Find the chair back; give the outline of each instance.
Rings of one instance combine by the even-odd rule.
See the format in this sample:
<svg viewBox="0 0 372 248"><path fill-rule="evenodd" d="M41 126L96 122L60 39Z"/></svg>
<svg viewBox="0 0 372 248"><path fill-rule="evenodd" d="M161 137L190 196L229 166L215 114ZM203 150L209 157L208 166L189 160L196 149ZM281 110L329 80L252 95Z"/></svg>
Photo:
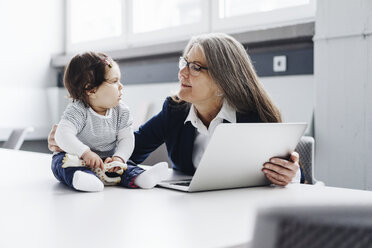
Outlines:
<svg viewBox="0 0 372 248"><path fill-rule="evenodd" d="M13 130L8 139L3 145L3 148L10 149L19 150L22 145L27 134L28 133L33 131L34 130L32 127L29 127L25 128L13 129Z"/></svg>
<svg viewBox="0 0 372 248"><path fill-rule="evenodd" d="M304 247L311 248L324 248L357 247L364 248L371 247L372 241L372 211L370 207L362 206L353 206L329 206L325 207L317 206L295 207L268 208L259 210L256 220L252 244L252 247L279 248L300 248Z"/></svg>
<svg viewBox="0 0 372 248"><path fill-rule="evenodd" d="M136 111L134 115L133 122L133 129L136 130L149 119L151 118L151 114L153 110L155 104L149 101L142 101L137 107Z"/></svg>
<svg viewBox="0 0 372 248"><path fill-rule="evenodd" d="M317 182L314 177L314 138L310 136L303 136L295 149L295 150L300 156L300 164L302 167L305 178L305 182L309 184L314 184Z"/></svg>

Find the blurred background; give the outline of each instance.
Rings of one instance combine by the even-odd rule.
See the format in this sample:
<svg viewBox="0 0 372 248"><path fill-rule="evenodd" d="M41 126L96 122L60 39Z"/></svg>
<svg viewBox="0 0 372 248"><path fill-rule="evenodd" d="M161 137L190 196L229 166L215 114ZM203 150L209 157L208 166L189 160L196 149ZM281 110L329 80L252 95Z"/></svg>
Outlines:
<svg viewBox="0 0 372 248"><path fill-rule="evenodd" d="M372 0L327 0L323 1L309 0L81 0L26 0L10 1L0 0L1 53L0 68L0 105L3 109L0 124L0 148L14 129L32 127L33 131L27 134L21 150L50 153L47 148L47 136L53 124L57 122L69 101L62 82L64 67L75 54L89 50L106 52L119 63L122 73L124 101L132 110L136 127L158 112L165 97L178 91L178 58L191 36L211 32L224 32L232 35L244 45L253 62L261 81L281 111L286 122L308 122L306 135L315 137L315 177L330 186L372 190L372 166L368 165L372 158L372 71Z"/></svg>

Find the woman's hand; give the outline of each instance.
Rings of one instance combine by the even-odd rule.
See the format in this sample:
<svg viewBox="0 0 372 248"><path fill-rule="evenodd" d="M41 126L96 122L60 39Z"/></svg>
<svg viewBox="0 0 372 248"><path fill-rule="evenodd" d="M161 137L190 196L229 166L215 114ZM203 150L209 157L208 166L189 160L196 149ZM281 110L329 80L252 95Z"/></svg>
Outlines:
<svg viewBox="0 0 372 248"><path fill-rule="evenodd" d="M299 155L296 151L290 154L290 159L288 160L283 159L279 158L273 158L269 160L271 161L264 164L264 168L262 170L265 174L268 179L273 183L280 186L285 186L290 183L295 176L297 172L299 169Z"/></svg>
<svg viewBox="0 0 372 248"><path fill-rule="evenodd" d="M55 133L58 125L56 123L52 128L48 136L48 149L53 152L63 152L63 151L57 144L55 140Z"/></svg>
<svg viewBox="0 0 372 248"><path fill-rule="evenodd" d="M104 167L102 159L95 153L90 150L87 150L82 156L81 158L85 161L86 165L92 169L97 168L101 168L103 171L104 169Z"/></svg>

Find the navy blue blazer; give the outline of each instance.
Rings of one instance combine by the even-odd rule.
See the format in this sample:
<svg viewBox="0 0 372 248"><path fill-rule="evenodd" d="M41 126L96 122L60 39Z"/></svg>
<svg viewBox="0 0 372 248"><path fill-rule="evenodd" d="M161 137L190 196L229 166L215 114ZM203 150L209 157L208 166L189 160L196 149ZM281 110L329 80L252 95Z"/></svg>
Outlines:
<svg viewBox="0 0 372 248"><path fill-rule="evenodd" d="M143 125L135 133L135 147L132 155L130 159L137 164L143 162L154 150L165 142L170 160L171 160L173 169L181 171L187 174L194 175L195 169L192 160L192 155L196 130L194 126L189 122L184 123L188 115L190 107L190 104L185 102L178 103L172 100L169 96L165 101L161 112L156 115ZM253 123L262 122L257 113L242 114L237 112L236 115L238 123Z"/></svg>

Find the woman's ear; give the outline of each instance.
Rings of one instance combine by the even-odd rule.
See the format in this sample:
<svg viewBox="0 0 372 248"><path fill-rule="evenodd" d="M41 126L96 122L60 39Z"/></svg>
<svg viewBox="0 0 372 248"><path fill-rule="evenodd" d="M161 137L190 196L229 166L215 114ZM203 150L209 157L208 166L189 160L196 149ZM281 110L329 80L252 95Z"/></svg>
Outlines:
<svg viewBox="0 0 372 248"><path fill-rule="evenodd" d="M220 89L218 89L215 93L216 96L220 97L224 95Z"/></svg>

